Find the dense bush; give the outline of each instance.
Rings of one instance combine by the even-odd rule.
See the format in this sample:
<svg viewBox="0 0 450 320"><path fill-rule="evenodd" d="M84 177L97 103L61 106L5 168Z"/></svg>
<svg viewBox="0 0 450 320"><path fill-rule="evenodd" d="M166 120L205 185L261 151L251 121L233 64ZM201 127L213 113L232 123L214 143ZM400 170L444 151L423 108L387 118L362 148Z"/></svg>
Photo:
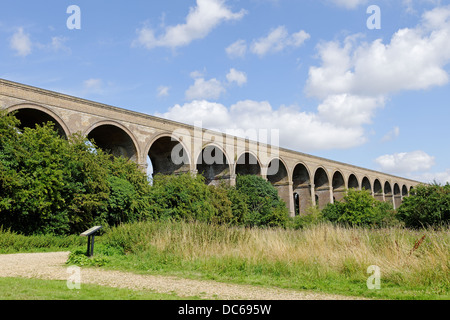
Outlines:
<svg viewBox="0 0 450 320"><path fill-rule="evenodd" d="M395 212L392 205L388 203L379 201L373 198L370 192L366 190L360 190L349 189L342 202L336 202L333 204L328 204L322 212L324 218L334 223L347 224L353 226L383 226L395 223Z"/></svg>
<svg viewBox="0 0 450 320"><path fill-rule="evenodd" d="M288 220L289 213L285 203L280 199L276 188L271 185L271 183L258 176L251 175L241 176L238 175L236 179L236 190L241 194L246 196L245 201L249 212L243 218L245 225L254 226L285 226Z"/></svg>
<svg viewBox="0 0 450 320"><path fill-rule="evenodd" d="M409 197L405 198L398 210L398 218L403 221L407 227L419 228L418 227L438 226L450 223L450 185L448 183L444 186L435 183L430 185L419 185L412 191Z"/></svg>
<svg viewBox="0 0 450 320"><path fill-rule="evenodd" d="M31 129L26 127L22 132L17 129L19 122L14 117L1 114L0 120L0 226L26 234L50 233L55 234L71 234L83 231L95 224L109 223L114 224L135 220L139 211L146 207L145 199L139 197L147 193L146 177L136 165L123 159L111 157L100 150L96 150L87 140L76 135L67 140L59 136L51 123Z"/></svg>
<svg viewBox="0 0 450 320"><path fill-rule="evenodd" d="M215 215L215 211L211 201L211 190L204 182L204 178L200 175L194 176L187 173L179 175L156 175L153 179L153 185L150 191L150 213L152 218L159 219L168 219L183 220L194 221L192 220L209 221Z"/></svg>

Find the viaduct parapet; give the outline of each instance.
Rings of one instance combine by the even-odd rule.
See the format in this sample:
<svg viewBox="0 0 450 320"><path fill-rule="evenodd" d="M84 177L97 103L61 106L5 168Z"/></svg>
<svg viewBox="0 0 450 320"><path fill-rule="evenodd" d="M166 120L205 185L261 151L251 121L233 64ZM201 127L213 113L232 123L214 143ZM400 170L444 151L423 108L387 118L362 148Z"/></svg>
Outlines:
<svg viewBox="0 0 450 320"><path fill-rule="evenodd" d="M77 133L94 140L99 147L117 156L123 156L135 162L146 171L150 158L154 173L170 174L188 172L204 175L208 184L217 184L224 181L233 185L237 175L253 174L261 176L271 182L277 189L281 198L286 202L292 216L305 214L307 208L316 205L321 208L332 202L341 200L349 188L369 190L376 199L392 203L397 208L419 182L310 155L238 137L196 127L58 93L0 79L0 109L14 112L21 121L22 127L30 127L50 121L55 124L55 128L64 138Z"/></svg>

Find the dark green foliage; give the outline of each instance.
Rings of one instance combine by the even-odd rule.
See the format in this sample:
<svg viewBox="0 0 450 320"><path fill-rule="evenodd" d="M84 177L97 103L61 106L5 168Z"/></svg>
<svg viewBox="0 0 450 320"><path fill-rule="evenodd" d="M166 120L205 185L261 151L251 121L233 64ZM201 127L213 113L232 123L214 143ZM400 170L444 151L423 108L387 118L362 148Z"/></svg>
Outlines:
<svg viewBox="0 0 450 320"><path fill-rule="evenodd" d="M450 223L450 183L444 186L434 183L431 185L420 185L413 189L409 197L405 198L398 210L398 218L403 221L407 227L415 228L433 226L438 226Z"/></svg>
<svg viewBox="0 0 450 320"><path fill-rule="evenodd" d="M58 135L51 123L31 129L26 127L21 133L17 128L19 123L13 116L1 114L0 120L0 225L25 234L70 234L82 232L94 224L108 222L115 224L136 219L137 210L143 207L137 195L145 193L145 176L136 166L123 159L114 158L93 147L85 138L75 135L66 140Z"/></svg>
<svg viewBox="0 0 450 320"><path fill-rule="evenodd" d="M371 227L380 226L384 226L395 223L393 206L390 204L385 202L381 202L373 198L369 191L365 190L358 190L350 189L342 202L337 202L333 204L329 204L323 209L322 213L324 218L334 223L347 224L353 226L367 226Z"/></svg>
<svg viewBox="0 0 450 320"><path fill-rule="evenodd" d="M153 180L153 186L150 192L150 210L152 218L161 219L167 219L169 218L177 220L183 219L189 221L197 220L204 221L209 221L215 215L215 211L211 201L211 189L204 183L204 179L202 175L193 176L189 174L183 174L177 176L173 175L169 176L165 175L156 175Z"/></svg>
<svg viewBox="0 0 450 320"><path fill-rule="evenodd" d="M288 220L288 210L284 202L279 198L277 190L269 182L258 176L250 175L246 175L244 176L237 176L236 181L236 190L241 194L246 196L246 202L248 209L248 213L243 218L245 224L251 226L285 226Z"/></svg>

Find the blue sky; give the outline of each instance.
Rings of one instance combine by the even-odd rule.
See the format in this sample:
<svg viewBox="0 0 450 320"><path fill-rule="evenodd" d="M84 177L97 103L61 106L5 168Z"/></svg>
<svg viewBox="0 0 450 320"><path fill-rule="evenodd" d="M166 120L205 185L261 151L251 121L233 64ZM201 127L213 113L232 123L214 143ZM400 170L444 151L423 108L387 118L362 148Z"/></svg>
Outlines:
<svg viewBox="0 0 450 320"><path fill-rule="evenodd" d="M201 119L203 127L224 131L262 129L279 130L281 147L423 181L450 181L450 155L448 127L450 115L450 3L442 0L297 0L179 0L161 1L61 0L31 1L2 1L0 13L0 77L5 79L73 95L123 108L193 124ZM72 16L66 10L71 4L80 7L80 29L68 29L67 20ZM380 9L380 29L369 29L366 22L373 14L366 11L373 4Z"/></svg>

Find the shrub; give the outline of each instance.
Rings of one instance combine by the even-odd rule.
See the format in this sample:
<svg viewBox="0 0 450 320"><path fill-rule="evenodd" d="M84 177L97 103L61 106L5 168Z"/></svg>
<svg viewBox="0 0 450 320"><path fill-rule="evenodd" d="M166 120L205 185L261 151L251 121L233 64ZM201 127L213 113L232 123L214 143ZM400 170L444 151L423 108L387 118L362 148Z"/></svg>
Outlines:
<svg viewBox="0 0 450 320"><path fill-rule="evenodd" d="M392 205L388 203L379 201L373 198L370 192L366 190L358 190L350 189L342 202L337 202L333 204L329 204L323 209L322 213L325 219L335 223L346 224L353 226L384 226L393 223L394 210Z"/></svg>
<svg viewBox="0 0 450 320"><path fill-rule="evenodd" d="M288 220L288 210L285 203L279 198L276 188L267 181L260 177L251 175L243 176L238 175L236 179L236 190L245 196L245 201L248 208L248 213L243 217L244 223L249 226L285 226Z"/></svg>
<svg viewBox="0 0 450 320"><path fill-rule="evenodd" d="M407 227L417 228L431 226L438 226L442 224L448 224L450 221L450 183L443 186L436 183L429 185L420 185L413 189L410 196L405 198L398 210L398 218L404 222Z"/></svg>
<svg viewBox="0 0 450 320"><path fill-rule="evenodd" d="M157 219L170 219L193 221L193 220L210 221L216 212L211 202L211 189L205 183L204 177L200 175L194 176L188 173L179 175L156 175L153 179L153 186L150 190L150 209L151 217Z"/></svg>
<svg viewBox="0 0 450 320"><path fill-rule="evenodd" d="M325 220L322 213L317 207L318 206L312 206L308 208L307 208L305 213L306 214L297 216L290 218L289 223L288 221L288 226L295 229L302 229L323 223Z"/></svg>

